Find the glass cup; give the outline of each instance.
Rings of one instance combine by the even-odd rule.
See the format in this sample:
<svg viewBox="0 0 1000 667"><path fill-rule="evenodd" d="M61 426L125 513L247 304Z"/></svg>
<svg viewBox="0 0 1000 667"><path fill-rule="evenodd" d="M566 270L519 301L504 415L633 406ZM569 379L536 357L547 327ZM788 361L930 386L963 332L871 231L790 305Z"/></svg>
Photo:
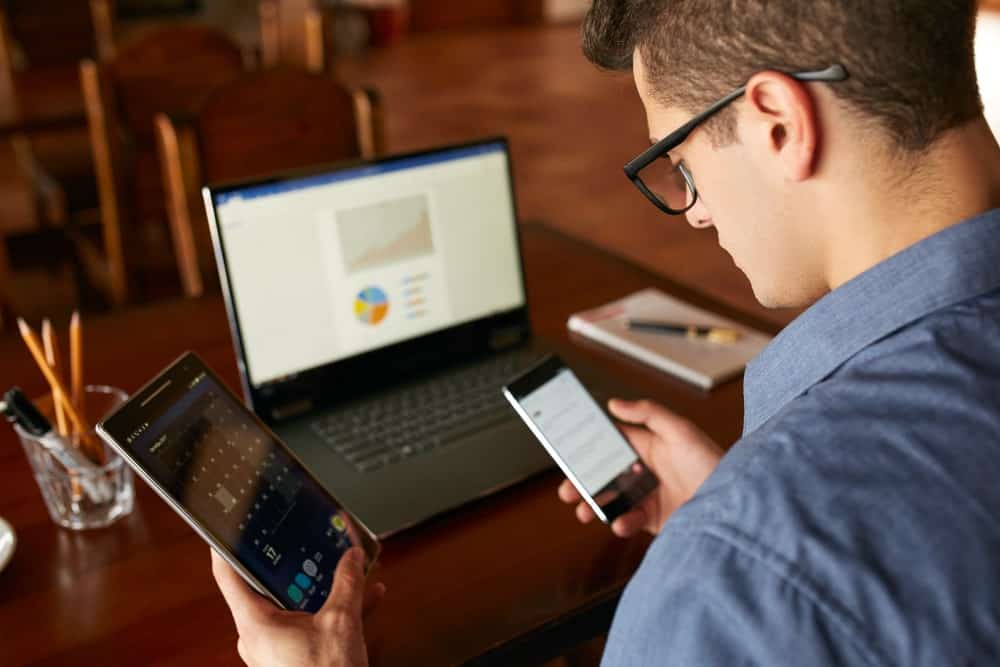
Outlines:
<svg viewBox="0 0 1000 667"><path fill-rule="evenodd" d="M63 527L78 530L106 527L131 512L134 502L134 490L131 470L124 460L102 441L92 428L86 436L103 455L100 464L89 461L77 447L81 437L76 435L60 438L54 430L46 436L36 437L15 425L15 429L20 439L52 520ZM89 385L84 388L85 415L89 423L95 423L126 401L128 395L120 389L102 385ZM36 401L37 408L55 425L51 396Z"/></svg>

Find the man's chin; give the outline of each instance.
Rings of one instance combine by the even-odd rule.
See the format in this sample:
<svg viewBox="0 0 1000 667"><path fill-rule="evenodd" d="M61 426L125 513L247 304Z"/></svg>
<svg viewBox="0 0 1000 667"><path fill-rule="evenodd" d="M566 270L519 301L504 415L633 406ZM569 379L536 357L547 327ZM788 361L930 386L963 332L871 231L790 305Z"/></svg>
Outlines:
<svg viewBox="0 0 1000 667"><path fill-rule="evenodd" d="M787 308L791 306L779 299L773 298L769 295L765 294L759 294L755 289L754 294L756 299L761 306L768 309L778 309Z"/></svg>
<svg viewBox="0 0 1000 667"><path fill-rule="evenodd" d="M769 289L759 285L750 280L751 288L758 303L767 309L800 309L808 307L818 299L821 295L810 297L802 293L785 289L773 288Z"/></svg>
<svg viewBox="0 0 1000 667"><path fill-rule="evenodd" d="M784 308L789 307L788 300L788 294L783 294L781 289L775 289L775 286L766 284L760 279L755 280L749 273L737 264L737 265L747 278L749 282L756 301L765 308L772 309Z"/></svg>
<svg viewBox="0 0 1000 667"><path fill-rule="evenodd" d="M751 274L745 269L728 249L720 243L720 247L728 254L736 267L746 278L750 285L755 298L764 308L773 309L798 307L802 304L792 303L791 295L784 290L778 289L771 285L766 285L762 279L755 280Z"/></svg>

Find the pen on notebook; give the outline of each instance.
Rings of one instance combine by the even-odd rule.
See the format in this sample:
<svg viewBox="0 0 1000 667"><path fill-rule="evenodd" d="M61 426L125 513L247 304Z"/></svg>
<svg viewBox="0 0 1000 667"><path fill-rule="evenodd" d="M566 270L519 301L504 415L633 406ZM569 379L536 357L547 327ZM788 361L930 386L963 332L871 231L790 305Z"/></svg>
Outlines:
<svg viewBox="0 0 1000 667"><path fill-rule="evenodd" d="M734 329L723 327L693 325L642 319L627 319L627 327L632 330L669 335L683 336L690 339L704 340L716 343L732 343L740 339L740 332Z"/></svg>

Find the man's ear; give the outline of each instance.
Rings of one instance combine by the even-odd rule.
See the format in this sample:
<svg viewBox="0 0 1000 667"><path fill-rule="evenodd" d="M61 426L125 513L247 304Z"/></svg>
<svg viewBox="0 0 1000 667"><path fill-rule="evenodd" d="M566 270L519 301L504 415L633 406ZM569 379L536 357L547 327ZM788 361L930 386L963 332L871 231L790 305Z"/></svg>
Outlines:
<svg viewBox="0 0 1000 667"><path fill-rule="evenodd" d="M745 99L748 124L743 130L751 132L751 142L780 160L785 178L794 181L802 181L813 175L819 154L821 133L813 99L805 84L779 72L765 71L754 75L747 84Z"/></svg>

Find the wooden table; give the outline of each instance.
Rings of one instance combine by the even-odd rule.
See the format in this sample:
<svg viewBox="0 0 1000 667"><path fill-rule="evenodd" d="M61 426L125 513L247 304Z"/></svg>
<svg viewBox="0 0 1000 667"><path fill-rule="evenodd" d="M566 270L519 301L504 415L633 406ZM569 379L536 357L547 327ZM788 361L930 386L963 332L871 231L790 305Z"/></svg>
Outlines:
<svg viewBox="0 0 1000 667"><path fill-rule="evenodd" d="M373 665L531 664L603 630L619 593L642 558L649 539L618 540L602 525L581 526L555 496L560 477L553 471L386 540L378 571L389 593L366 627ZM56 527L50 520L13 431L2 426L0 434L0 512L16 528L19 542L12 563L0 575L0 665L240 665L235 649L236 630L210 575L208 547L138 479L135 512L109 529L79 534ZM741 428L741 382L731 382L707 394L602 349L569 339L564 323L569 314L652 284L734 316L739 314L601 251L541 225L521 226L533 326L538 334L570 352L572 358L628 387L631 395L655 397L690 417L721 442L733 442ZM186 348L195 350L235 388L238 383L223 306L217 296L137 309L86 321L86 378L134 390ZM5 386L17 382L32 396L46 389L18 339L10 335L0 340L0 376ZM743 316L744 321L773 330L774 326Z"/></svg>

